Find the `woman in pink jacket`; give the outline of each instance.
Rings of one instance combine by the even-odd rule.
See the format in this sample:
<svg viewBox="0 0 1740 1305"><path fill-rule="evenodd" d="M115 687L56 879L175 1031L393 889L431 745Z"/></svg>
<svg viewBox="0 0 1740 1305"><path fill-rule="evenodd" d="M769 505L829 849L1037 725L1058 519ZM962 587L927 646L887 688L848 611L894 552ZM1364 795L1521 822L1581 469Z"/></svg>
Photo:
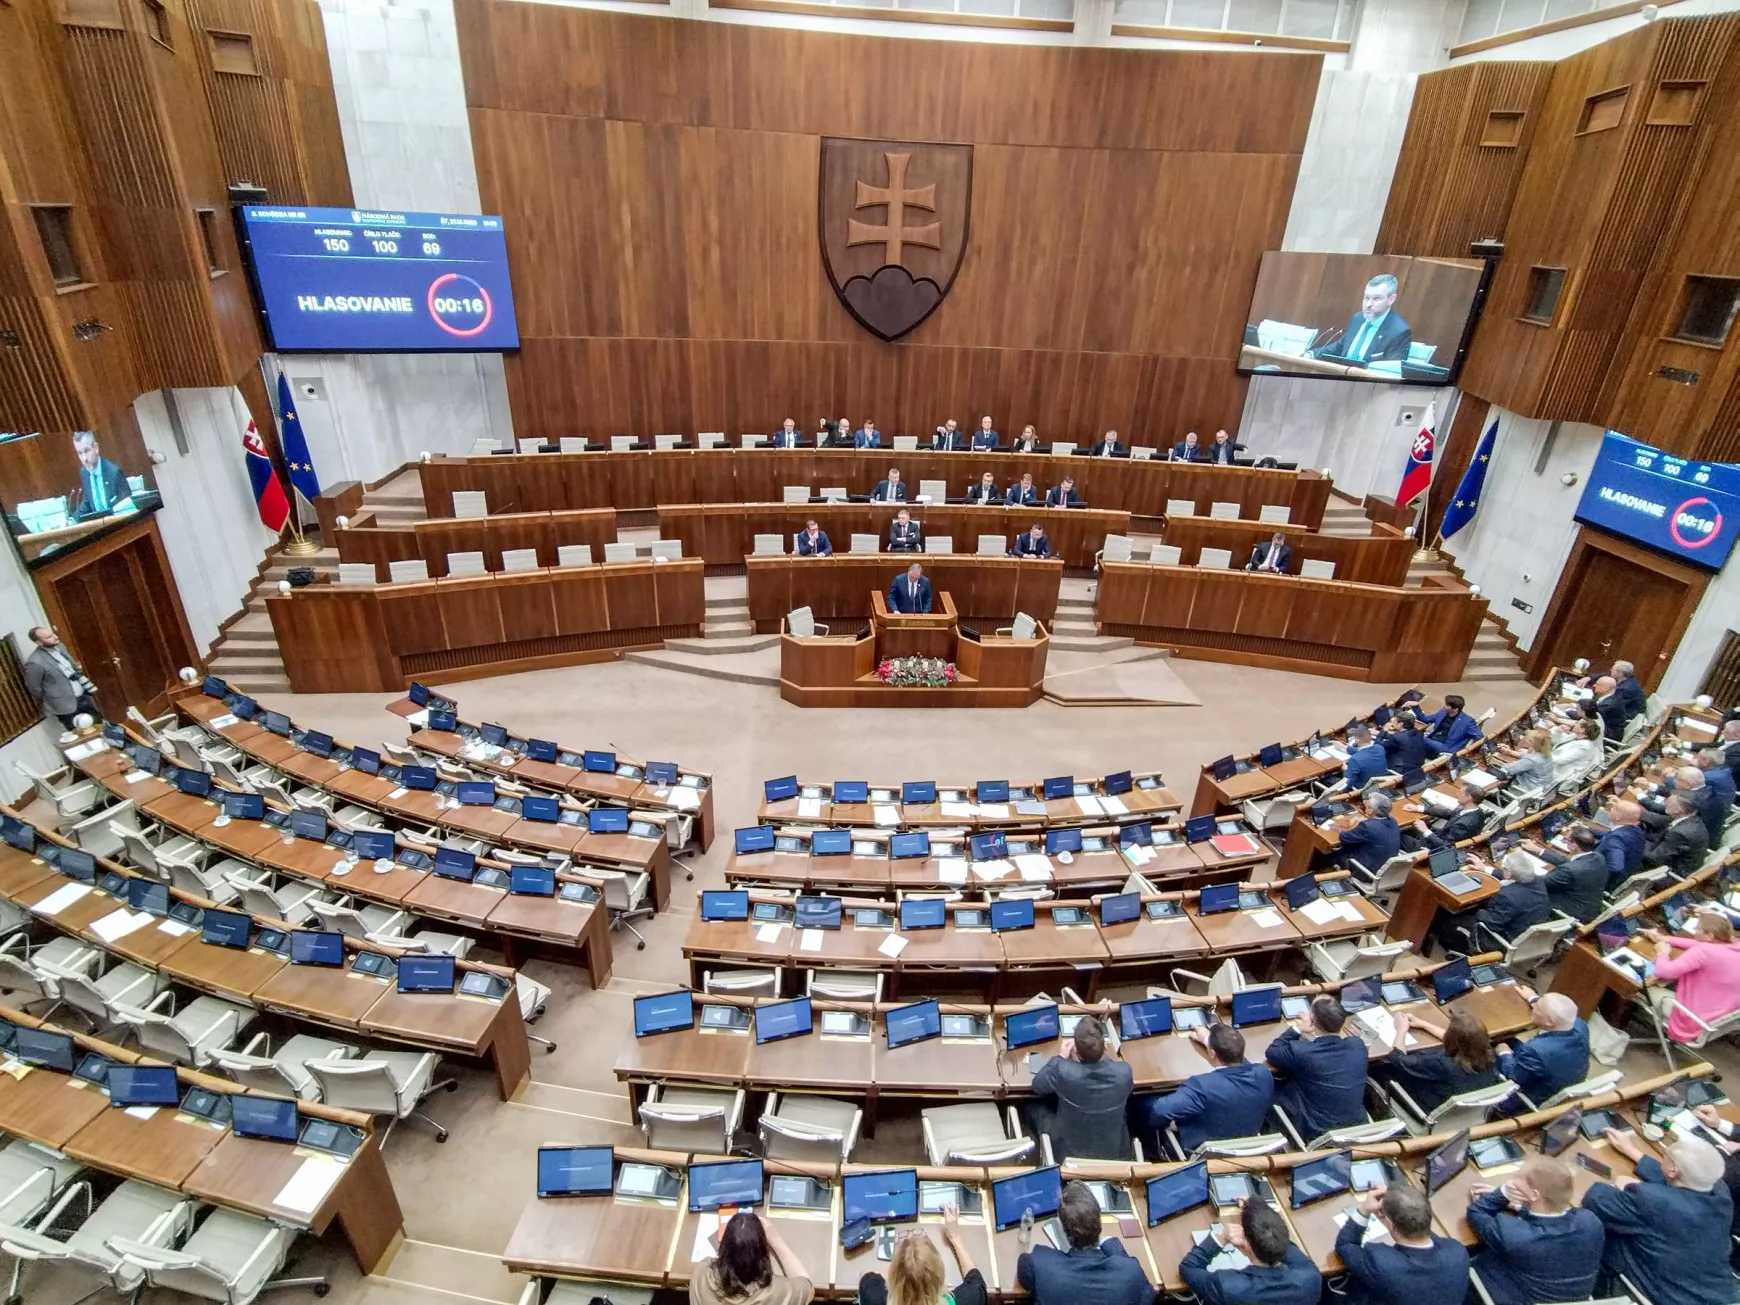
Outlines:
<svg viewBox="0 0 1740 1305"><path fill-rule="evenodd" d="M1727 917L1712 911L1699 913L1696 934L1690 937L1671 936L1654 929L1643 931L1643 936L1656 944L1655 970L1657 979L1674 981L1673 999L1708 1025L1740 1008L1740 946L1735 946L1733 928ZM1677 1042L1691 1042L1703 1030L1680 1009L1674 1009L1667 1022L1668 1034ZM1656 1009L1666 1008L1664 993Z"/></svg>

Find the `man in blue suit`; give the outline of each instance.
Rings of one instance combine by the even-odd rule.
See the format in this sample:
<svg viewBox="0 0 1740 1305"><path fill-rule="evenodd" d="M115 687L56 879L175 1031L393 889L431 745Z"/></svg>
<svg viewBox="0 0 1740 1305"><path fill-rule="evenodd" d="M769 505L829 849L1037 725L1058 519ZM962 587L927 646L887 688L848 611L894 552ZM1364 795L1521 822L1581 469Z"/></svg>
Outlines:
<svg viewBox="0 0 1740 1305"><path fill-rule="evenodd" d="M771 446L775 448L796 448L800 446L802 437L794 419L787 417L783 421L781 430L774 434Z"/></svg>
<svg viewBox="0 0 1740 1305"><path fill-rule="evenodd" d="M826 533L820 530L818 522L812 518L806 522L805 530L797 536L797 552L801 555L830 556L833 552L830 541Z"/></svg>
<svg viewBox="0 0 1740 1305"><path fill-rule="evenodd" d="M1427 749L1434 755L1453 753L1482 737L1482 733L1477 722L1465 712L1465 699L1459 695L1452 694L1445 697L1445 708L1425 716Z"/></svg>
<svg viewBox="0 0 1740 1305"><path fill-rule="evenodd" d="M881 448L881 433L877 430L873 419L866 418L862 428L855 432L853 438L854 448Z"/></svg>
<svg viewBox="0 0 1740 1305"><path fill-rule="evenodd" d="M1041 524L1034 523L1028 532L1016 537L1012 552L1014 556L1044 559L1052 556L1052 548Z"/></svg>
<svg viewBox="0 0 1740 1305"><path fill-rule="evenodd" d="M979 452L986 451L996 451L1000 446L1000 435L993 427L992 417L987 415L982 418L980 428L974 432L971 442L971 451Z"/></svg>
<svg viewBox="0 0 1740 1305"><path fill-rule="evenodd" d="M1633 1161L1637 1178L1597 1183L1584 1194L1583 1205L1603 1223L1606 1243L1601 1265L1610 1274L1625 1274L1651 1301L1687 1305L1730 1305L1735 1299L1735 1283L1727 1261L1733 1202L1724 1180L1724 1162L1718 1152L1700 1137L1688 1137L1668 1147L1663 1161L1645 1154L1631 1135L1609 1130L1606 1136L1615 1151Z"/></svg>
<svg viewBox="0 0 1740 1305"><path fill-rule="evenodd" d="M1456 1240L1431 1233L1432 1211L1424 1192L1407 1185L1389 1188L1375 1186L1352 1211L1338 1234L1335 1248L1348 1271L1345 1305L1461 1305L1469 1288L1469 1259L1466 1249ZM1390 1241L1364 1242L1368 1222L1375 1216L1390 1234Z"/></svg>
<svg viewBox="0 0 1740 1305"><path fill-rule="evenodd" d="M1346 331L1310 352L1314 356L1329 356L1357 363L1407 360L1411 341L1411 326L1393 310L1399 289L1399 282L1395 276L1385 273L1373 277L1364 288L1361 310L1351 317Z"/></svg>
<svg viewBox="0 0 1740 1305"><path fill-rule="evenodd" d="M1171 449L1170 460L1195 462L1205 460L1205 453L1194 430L1186 433L1185 439L1176 443Z"/></svg>
<svg viewBox="0 0 1740 1305"><path fill-rule="evenodd" d="M1297 1021L1272 1042L1265 1057L1271 1068L1284 1078L1276 1092L1277 1105L1286 1112L1306 1144L1327 1131L1360 1123L1367 1117L1364 1100L1368 1059L1367 1050L1361 1038L1343 1035L1348 1013L1334 996L1319 995Z"/></svg>
<svg viewBox="0 0 1740 1305"><path fill-rule="evenodd" d="M1064 1185L1058 1215L1069 1246L1067 1252L1038 1244L1018 1257L1016 1269L1019 1285L1034 1296L1035 1305L1152 1305L1154 1290L1139 1262L1128 1254L1118 1237L1102 1237L1101 1211L1091 1191L1078 1180Z"/></svg>
<svg viewBox="0 0 1740 1305"><path fill-rule="evenodd" d="M1383 747L1374 740L1369 728L1363 724L1355 724L1350 728L1348 736L1348 757L1345 770L1345 782L1348 790L1357 793L1373 780L1388 773L1389 767L1388 757Z"/></svg>
<svg viewBox="0 0 1740 1305"><path fill-rule="evenodd" d="M1471 1184L1466 1218L1483 1245L1473 1264L1494 1305L1531 1305L1535 1302L1580 1300L1591 1296L1600 1267L1605 1237L1601 1220L1590 1210L1573 1206L1573 1174L1570 1165L1558 1157L1536 1156L1527 1160L1520 1171L1498 1189L1483 1183Z"/></svg>
<svg viewBox="0 0 1740 1305"><path fill-rule="evenodd" d="M1129 453L1127 446L1121 445L1116 430L1108 430L1103 439L1093 444L1089 456L1098 457L1128 457Z"/></svg>
<svg viewBox="0 0 1740 1305"><path fill-rule="evenodd" d="M1531 1019L1540 1032L1527 1041L1519 1043L1513 1051L1507 1044L1498 1045L1498 1068L1537 1108L1561 1089L1582 1081L1588 1074L1589 1032L1572 999L1562 994L1549 993L1534 999ZM1513 1093L1505 1107L1522 1107Z"/></svg>
<svg viewBox="0 0 1740 1305"><path fill-rule="evenodd" d="M1287 1226L1279 1213L1263 1201L1242 1201L1239 1220L1226 1222L1197 1244L1179 1263L1180 1275L1203 1305L1317 1305L1322 1289L1322 1276L1307 1256L1290 1239ZM1208 1266L1229 1243L1251 1261L1248 1268L1212 1270Z"/></svg>
<svg viewBox="0 0 1740 1305"><path fill-rule="evenodd" d="M1375 875L1380 868L1400 851L1401 841L1400 828L1391 814L1392 802L1388 792L1376 789L1365 797L1366 819L1340 833L1341 860L1345 864L1349 859Z"/></svg>
<svg viewBox="0 0 1740 1305"><path fill-rule="evenodd" d="M1290 562L1291 554L1284 532L1276 531L1269 542L1254 546L1246 565L1246 570L1275 573L1285 573Z"/></svg>
<svg viewBox="0 0 1740 1305"><path fill-rule="evenodd" d="M903 577L897 576L891 584L887 596L887 605L893 611L904 614L916 614L929 613L932 609L932 587L930 581L924 577L920 563L913 563Z"/></svg>
<svg viewBox="0 0 1740 1305"><path fill-rule="evenodd" d="M1527 857L1504 860L1498 867L1498 877L1504 881L1497 894L1478 907L1438 914L1433 931L1445 950L1476 953L1496 944L1493 935L1512 941L1529 928L1551 918L1552 908L1545 881Z"/></svg>
<svg viewBox="0 0 1740 1305"><path fill-rule="evenodd" d="M1035 484L1031 473L1023 473L1018 483L1011 486L1005 497L1006 504L1012 506L1035 506L1039 504L1042 496L1040 491Z"/></svg>
<svg viewBox="0 0 1740 1305"><path fill-rule="evenodd" d="M1412 709L1405 709L1393 715L1391 723L1394 728L1386 729L1378 738L1386 755L1389 769L1398 774L1404 774L1423 767L1429 755L1425 734L1417 728L1418 719Z"/></svg>
<svg viewBox="0 0 1740 1305"><path fill-rule="evenodd" d="M1261 1133L1274 1098L1274 1077L1266 1065L1244 1061L1245 1043L1243 1034L1229 1024L1217 1024L1208 1029L1194 1028L1188 1035L1214 1066L1208 1072L1193 1075L1172 1093L1149 1100L1147 1117L1155 1130L1163 1134L1169 1124L1176 1124L1179 1142L1187 1155L1206 1141Z"/></svg>
<svg viewBox="0 0 1740 1305"><path fill-rule="evenodd" d="M79 484L69 499L70 512L75 518L92 516L115 509L116 505L129 499L132 492L124 474L117 464L101 456L97 434L91 431L77 431L73 437L74 449L80 464Z"/></svg>

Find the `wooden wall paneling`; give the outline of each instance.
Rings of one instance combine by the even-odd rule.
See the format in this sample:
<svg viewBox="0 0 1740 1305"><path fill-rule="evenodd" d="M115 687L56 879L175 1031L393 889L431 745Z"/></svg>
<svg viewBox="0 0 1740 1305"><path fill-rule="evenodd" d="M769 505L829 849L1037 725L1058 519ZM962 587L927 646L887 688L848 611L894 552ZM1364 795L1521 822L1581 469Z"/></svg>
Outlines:
<svg viewBox="0 0 1740 1305"><path fill-rule="evenodd" d="M503 628L516 641L556 638L560 632L555 606L556 586L547 572L539 571L500 576L495 579L494 588Z"/></svg>
<svg viewBox="0 0 1740 1305"><path fill-rule="evenodd" d="M604 569L604 593L609 629L651 629L659 626L657 598L652 573L653 563L609 566Z"/></svg>
<svg viewBox="0 0 1740 1305"><path fill-rule="evenodd" d="M445 645L445 628L439 600L438 580L421 583L397 584L378 592L382 621L386 631L385 645L398 660Z"/></svg>
<svg viewBox="0 0 1740 1305"><path fill-rule="evenodd" d="M654 564L652 577L656 603L657 623L660 627L698 624L703 620L705 608L705 577L702 568L672 568L668 565Z"/></svg>
<svg viewBox="0 0 1740 1305"><path fill-rule="evenodd" d="M551 580L559 635L589 634L609 628L605 592L605 571L600 565L586 568L569 568L551 573Z"/></svg>
<svg viewBox="0 0 1740 1305"><path fill-rule="evenodd" d="M443 630L443 642L440 646L445 649L482 648L524 637L517 631L510 631L504 622L500 594L503 585L518 578L483 576L451 578L437 584L437 598Z"/></svg>

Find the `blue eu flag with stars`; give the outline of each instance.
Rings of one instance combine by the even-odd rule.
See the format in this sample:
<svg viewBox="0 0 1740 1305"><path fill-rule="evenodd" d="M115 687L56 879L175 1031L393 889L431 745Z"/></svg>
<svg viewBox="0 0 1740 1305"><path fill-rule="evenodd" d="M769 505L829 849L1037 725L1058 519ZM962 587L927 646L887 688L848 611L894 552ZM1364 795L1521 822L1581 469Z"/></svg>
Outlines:
<svg viewBox="0 0 1740 1305"><path fill-rule="evenodd" d="M292 488L311 504L321 491L318 477L313 464L303 429L295 409L288 377L280 373L278 384L280 440Z"/></svg>
<svg viewBox="0 0 1740 1305"><path fill-rule="evenodd" d="M1473 458L1461 478L1440 526L1440 537L1447 540L1475 518L1496 439L1498 424L1495 416L1480 441Z"/></svg>

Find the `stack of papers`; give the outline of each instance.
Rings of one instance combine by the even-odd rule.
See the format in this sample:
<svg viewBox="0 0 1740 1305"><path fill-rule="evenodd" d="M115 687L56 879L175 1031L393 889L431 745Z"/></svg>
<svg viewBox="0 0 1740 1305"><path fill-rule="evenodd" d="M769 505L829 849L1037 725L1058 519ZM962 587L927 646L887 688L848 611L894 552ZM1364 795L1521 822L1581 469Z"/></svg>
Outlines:
<svg viewBox="0 0 1740 1305"><path fill-rule="evenodd" d="M1052 878L1053 870L1050 860L1042 854L1027 853L1018 855L1014 858L1014 862L1020 873L1022 880L1029 882L1045 882Z"/></svg>
<svg viewBox="0 0 1740 1305"><path fill-rule="evenodd" d="M1139 844L1132 844L1123 848L1124 854L1131 864L1139 867L1147 864L1154 859L1156 854L1151 847Z"/></svg>
<svg viewBox="0 0 1740 1305"><path fill-rule="evenodd" d="M1281 927L1285 922L1280 914L1275 910L1266 908L1252 913L1250 917L1251 922L1262 929Z"/></svg>
<svg viewBox="0 0 1740 1305"><path fill-rule="evenodd" d="M698 791L691 787L679 787L670 792L669 801L672 806L679 809L688 810L697 808L701 803L701 797Z"/></svg>
<svg viewBox="0 0 1740 1305"><path fill-rule="evenodd" d="M1099 816L1105 814L1101 801L1096 795L1079 795L1073 798L1081 813L1086 816Z"/></svg>
<svg viewBox="0 0 1740 1305"><path fill-rule="evenodd" d="M940 804L941 814L948 819L971 819L975 813L975 808L972 803L962 802L944 802Z"/></svg>
<svg viewBox="0 0 1740 1305"><path fill-rule="evenodd" d="M1025 800L1015 804L1015 812L1020 815L1027 816L1044 816L1048 814L1045 803L1037 800Z"/></svg>
<svg viewBox="0 0 1740 1305"><path fill-rule="evenodd" d="M1336 905L1325 899L1319 898L1307 903L1299 909L1299 914L1318 926L1326 926L1340 918Z"/></svg>
<svg viewBox="0 0 1740 1305"><path fill-rule="evenodd" d="M87 741L65 750L65 755L69 761L76 763L83 761L106 749L106 743L99 737Z"/></svg>
<svg viewBox="0 0 1740 1305"><path fill-rule="evenodd" d="M895 828L900 824L900 813L898 807L887 805L878 805L873 808L874 823L879 827Z"/></svg>
<svg viewBox="0 0 1740 1305"><path fill-rule="evenodd" d="M274 1198L272 1205L310 1215L317 1210L345 1170L343 1162L323 1157L307 1157Z"/></svg>
<svg viewBox="0 0 1740 1305"><path fill-rule="evenodd" d="M67 883L58 888L31 908L32 912L45 917L52 917L93 890L89 885L74 883Z"/></svg>
<svg viewBox="0 0 1740 1305"><path fill-rule="evenodd" d="M968 863L964 858L940 858L937 862L938 875L942 882L955 885L963 885L967 882L969 874Z"/></svg>
<svg viewBox="0 0 1740 1305"><path fill-rule="evenodd" d="M824 935L821 929L802 929L800 933L800 950L808 952L820 952L822 947Z"/></svg>
<svg viewBox="0 0 1740 1305"><path fill-rule="evenodd" d="M133 913L122 907L93 922L90 927L104 941L110 943L152 923L156 917L145 911Z"/></svg>
<svg viewBox="0 0 1740 1305"><path fill-rule="evenodd" d="M702 1211L697 1216L696 1228L691 1249L691 1263L699 1264L714 1257L713 1240L720 1228L720 1214L716 1211Z"/></svg>
<svg viewBox="0 0 1740 1305"><path fill-rule="evenodd" d="M797 814L800 819L813 820L820 820L822 813L822 801L818 798L799 798L797 804Z"/></svg>
<svg viewBox="0 0 1740 1305"><path fill-rule="evenodd" d="M1119 797L1107 795L1100 798L1099 803L1106 815L1115 816L1129 814L1128 808Z"/></svg>
<svg viewBox="0 0 1740 1305"><path fill-rule="evenodd" d="M989 804L979 804L977 810L980 817L988 819L1005 820L1010 817L1010 809L1008 803L991 803Z"/></svg>
<svg viewBox="0 0 1740 1305"><path fill-rule="evenodd" d="M1483 793L1493 790L1500 786L1501 780L1484 770L1476 768L1462 772L1461 780L1463 784Z"/></svg>
<svg viewBox="0 0 1740 1305"><path fill-rule="evenodd" d="M908 940L902 935L891 933L884 938L878 948L879 952L893 958L897 958L905 948Z"/></svg>
<svg viewBox="0 0 1740 1305"><path fill-rule="evenodd" d="M1325 763L1345 763L1348 756L1347 750L1339 745L1331 744L1324 744L1310 754L1311 758L1317 761Z"/></svg>
<svg viewBox="0 0 1740 1305"><path fill-rule="evenodd" d="M1009 861L1000 859L975 863L972 867L973 873L982 880L993 881L1000 879L1013 872L1014 868Z"/></svg>
<svg viewBox="0 0 1740 1305"><path fill-rule="evenodd" d="M756 930L756 941L769 944L776 943L784 926L782 922L772 922L759 925Z"/></svg>

